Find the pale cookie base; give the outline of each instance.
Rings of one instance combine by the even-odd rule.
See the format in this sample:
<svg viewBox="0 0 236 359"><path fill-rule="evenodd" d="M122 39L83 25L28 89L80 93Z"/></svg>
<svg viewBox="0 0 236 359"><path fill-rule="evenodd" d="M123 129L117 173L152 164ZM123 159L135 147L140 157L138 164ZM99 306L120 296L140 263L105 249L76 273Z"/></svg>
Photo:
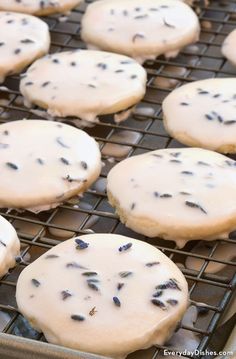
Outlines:
<svg viewBox="0 0 236 359"><path fill-rule="evenodd" d="M122 209L118 200L108 191L107 193L109 201L112 207L114 207L122 223L124 224L129 228L136 232L144 235L148 237L159 237L163 238L167 240L174 240L179 248L183 248L188 241L195 240L200 240L200 239L209 241L219 239L227 239L230 232L236 230L236 218L229 218L228 222L220 223L216 223L197 230L192 228L191 226L183 226L173 227L173 225L165 226L159 223L148 218L137 217L133 217L127 212Z"/></svg>
<svg viewBox="0 0 236 359"><path fill-rule="evenodd" d="M16 12L32 14L40 16L52 14L57 13L66 13L74 8L80 4L83 0L57 0L58 4L57 6L52 6L48 5L43 9L39 6L40 0L23 0L23 4L17 4L15 0L1 0L0 6L0 10L10 11L14 11ZM31 4L33 1L33 5ZM25 2L26 5L24 5Z"/></svg>
<svg viewBox="0 0 236 359"><path fill-rule="evenodd" d="M102 233L81 236L76 239L88 244L87 248L78 249L75 238L65 241L50 250L28 266L21 274L17 284L16 297L19 310L30 322L33 327L43 332L49 342L96 354L118 359L124 358L131 352L157 344L161 345L169 339L188 306L188 285L183 275L176 265L158 249L144 242L120 235ZM153 301L159 286L163 287L156 304ZM119 250L128 243L130 247L121 251ZM80 316L76 321L74 315ZM167 286L172 280L172 286ZM173 286L175 282L179 287Z"/></svg>
<svg viewBox="0 0 236 359"><path fill-rule="evenodd" d="M225 56L235 67L236 65L236 29L229 33L229 34L225 39L222 45L221 51L224 57Z"/></svg>
<svg viewBox="0 0 236 359"><path fill-rule="evenodd" d="M0 247L0 278L7 273L10 268L14 267L16 263L14 258L20 254L20 243L16 232L14 228L6 219L1 216L0 217L0 242L1 240Z"/></svg>
<svg viewBox="0 0 236 359"><path fill-rule="evenodd" d="M167 121L165 116L163 116L163 123L166 130L170 136L178 140L179 142L184 144L190 147L198 147L216 151L225 154L232 154L236 153L236 143L228 144L223 145L218 147L214 147L214 148L210 145L209 144L198 141L185 132L178 132L172 131L168 125L168 121Z"/></svg>

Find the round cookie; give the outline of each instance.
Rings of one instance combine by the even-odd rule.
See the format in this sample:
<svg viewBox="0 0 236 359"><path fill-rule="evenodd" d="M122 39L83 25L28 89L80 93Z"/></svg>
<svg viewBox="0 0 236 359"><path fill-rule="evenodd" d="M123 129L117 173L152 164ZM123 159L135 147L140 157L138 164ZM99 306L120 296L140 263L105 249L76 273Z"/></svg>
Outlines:
<svg viewBox="0 0 236 359"><path fill-rule="evenodd" d="M47 56L35 62L28 70L20 85L21 92L29 103L33 103L46 109L50 114L63 117L68 116L75 116L88 121L95 121L97 115L109 114L126 110L134 105L141 100L145 93L146 89L146 73L143 67L128 57L99 51L77 50Z"/></svg>
<svg viewBox="0 0 236 359"><path fill-rule="evenodd" d="M191 146L201 147L212 150L224 153L236 153L236 118L235 114L236 98L236 78L218 78L216 79L210 79L193 82L180 87L171 92L165 99L163 103L163 111L164 125L168 133L182 143Z"/></svg>
<svg viewBox="0 0 236 359"><path fill-rule="evenodd" d="M142 348L147 348L155 344L163 344L171 335L177 324L181 319L188 305L188 288L187 283L182 273L172 261L160 251L147 243L123 236L103 233L87 235L65 241L47 252L22 271L17 284L16 297L19 310L30 322L33 327L42 331L49 342L66 346L87 352L104 355L114 358L123 358L129 353Z"/></svg>
<svg viewBox="0 0 236 359"><path fill-rule="evenodd" d="M101 168L100 152L97 143L88 135L83 131L68 125L56 123L57 122L42 120L21 120L0 125L0 169L1 173L0 180L0 207L21 208L25 208L34 211L38 211L48 209L56 206L60 203L73 196L83 192L96 180L99 175Z"/></svg>
<svg viewBox="0 0 236 359"><path fill-rule="evenodd" d="M81 34L82 38L88 45L88 47L97 48L130 56L142 63L147 59L154 59L163 53L166 57L173 57L177 56L181 48L198 40L200 29L198 18L191 8L183 2L174 0L102 0L93 3L88 6L82 21L82 29ZM96 16L99 12L99 17Z"/></svg>
<svg viewBox="0 0 236 359"><path fill-rule="evenodd" d="M168 240L174 240L179 247L183 247L187 241L200 239L211 240L219 238L227 238L229 232L236 230L236 162L216 152L195 148L186 148L182 149L169 149L157 150L129 158L121 162L112 169L108 175L108 181L107 188L109 201L116 210L122 221L128 227L137 232L150 237L158 236Z"/></svg>
<svg viewBox="0 0 236 359"><path fill-rule="evenodd" d="M0 5L0 10L13 11L31 14L40 15L46 15L54 13L64 13L70 10L80 4L83 0L42 0L44 1L38 0L1 0Z"/></svg>
<svg viewBox="0 0 236 359"><path fill-rule="evenodd" d="M4 81L5 76L20 72L25 67L34 61L34 60L48 52L50 44L50 38L48 25L38 18L28 15L9 12L4 12L0 11L0 29L1 27L0 36L0 83Z"/></svg>
<svg viewBox="0 0 236 359"><path fill-rule="evenodd" d="M13 267L15 264L15 257L19 255L20 253L20 242L18 238L17 234L13 226L5 219L1 216L0 217L0 278L7 273L9 269Z"/></svg>
<svg viewBox="0 0 236 359"><path fill-rule="evenodd" d="M221 51L222 51L223 56L225 56L232 64L236 66L236 29L229 33L229 34L225 39L222 45Z"/></svg>

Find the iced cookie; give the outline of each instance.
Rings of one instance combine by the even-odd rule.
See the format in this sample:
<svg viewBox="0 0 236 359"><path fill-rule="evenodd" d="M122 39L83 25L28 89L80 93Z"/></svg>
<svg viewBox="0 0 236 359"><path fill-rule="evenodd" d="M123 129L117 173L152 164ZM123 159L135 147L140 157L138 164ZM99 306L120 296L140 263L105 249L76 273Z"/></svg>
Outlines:
<svg viewBox="0 0 236 359"><path fill-rule="evenodd" d="M25 208L34 211L38 211L48 209L56 206L60 203L69 198L85 191L97 178L100 172L101 167L100 152L97 143L88 135L83 131L67 125L57 123L52 121L36 120L21 120L0 125L0 169L1 173L0 180L0 207L21 208Z"/></svg>
<svg viewBox="0 0 236 359"><path fill-rule="evenodd" d="M64 13L70 10L80 4L83 0L43 0L45 1L37 0L0 0L0 10L13 11L31 14L41 15L45 15L55 13Z"/></svg>
<svg viewBox="0 0 236 359"><path fill-rule="evenodd" d="M81 35L83 39L89 47L120 53L133 57L142 63L147 59L154 59L163 53L166 57L175 57L183 47L198 40L200 28L197 16L190 7L181 1L173 0L101 0L93 3L88 6L82 21L82 30Z"/></svg>
<svg viewBox="0 0 236 359"><path fill-rule="evenodd" d="M77 51L67 52L47 56L35 62L29 69L21 82L20 89L25 98L28 103L32 103L47 109L50 114L54 116L76 116L83 120L95 122L97 116L107 114L118 113L115 118L117 122L125 119L129 113L129 109L142 99L146 90L146 73L143 67L128 57L120 55L98 51L76 50Z"/></svg>
<svg viewBox="0 0 236 359"><path fill-rule="evenodd" d="M167 131L170 135L186 145L200 147L224 153L236 153L236 117L235 113L236 99L236 78L219 78L217 79L210 79L193 82L180 87L169 94L165 99L163 103L163 110L164 124Z"/></svg>
<svg viewBox="0 0 236 359"><path fill-rule="evenodd" d="M222 50L221 48L222 53L232 64L236 66L236 29L235 29L226 37L222 45Z"/></svg>
<svg viewBox="0 0 236 359"><path fill-rule="evenodd" d="M15 257L20 254L20 243L16 232L13 226L5 219L1 216L0 217L0 278L5 274L7 273L9 269L13 267L15 264Z"/></svg>
<svg viewBox="0 0 236 359"><path fill-rule="evenodd" d="M48 26L45 22L35 17L28 15L9 12L4 12L0 11L0 83L4 81L5 76L20 72L25 67L34 61L34 60L48 52L50 44L50 38Z"/></svg>
<svg viewBox="0 0 236 359"><path fill-rule="evenodd" d="M210 151L194 148L170 149L157 150L129 158L121 162L112 169L108 176L108 197L111 204L116 210L122 221L128 227L139 233L152 237L158 236L170 240L174 240L179 247L183 247L188 240L227 238L228 233L236 229L236 162L220 154Z"/></svg>
<svg viewBox="0 0 236 359"><path fill-rule="evenodd" d="M104 355L114 358L123 358L129 353L142 348L147 348L155 344L163 344L170 336L186 310L188 302L188 287L184 276L173 262L160 251L147 243L123 236L112 234L91 234L67 240L53 248L27 267L20 275L17 285L16 299L20 311L30 322L33 327L43 332L48 341L87 352Z"/></svg>

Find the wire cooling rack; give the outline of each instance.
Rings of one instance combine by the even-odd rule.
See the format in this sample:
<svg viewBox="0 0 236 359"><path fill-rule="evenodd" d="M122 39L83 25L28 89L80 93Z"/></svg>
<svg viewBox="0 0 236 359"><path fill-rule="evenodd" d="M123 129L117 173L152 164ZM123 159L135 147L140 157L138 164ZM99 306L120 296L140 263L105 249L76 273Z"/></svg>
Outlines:
<svg viewBox="0 0 236 359"><path fill-rule="evenodd" d="M82 199L74 198L55 209L35 215L28 212L17 212L13 210L0 210L1 214L13 223L21 240L24 263L20 263L4 277L0 281L0 337L1 349L6 358L33 358L36 352L35 358L88 358L73 351L65 349L61 352L60 347L47 345L43 336L30 328L28 324L16 309L15 292L17 277L24 267L60 241L77 234L93 232L107 232L125 234L148 242L156 246L179 265L189 283L190 298L192 306L198 306L200 301L204 303L204 315L200 315L193 325L182 325L183 333L192 333L199 343L198 350L203 352L210 345L211 337L225 313L236 283L233 259L229 260L215 256L218 247L224 243L234 245L234 232L228 240L217 241L209 246L207 254L201 255L195 250L191 251L196 243L190 242L180 251L173 242L157 239L149 239L127 229L121 224L108 203L105 190L106 173L121 159L159 148L182 147L179 143L168 136L163 127L162 122L161 104L166 95L173 89L185 83L200 79L218 77L231 77L236 75L236 70L222 56L220 50L221 44L227 34L234 29L236 22L236 0L234 1L212 1L209 7L202 6L197 9L201 21L202 29L200 41L195 45L185 48L178 57L169 61L161 57L154 61L148 61L144 64L148 74L147 92L144 100L138 105L134 114L126 121L118 125L114 123L111 116L100 117L100 122L93 127L85 127L84 130L94 137L100 144L102 150L104 165L100 178L92 188L86 192ZM86 2L67 17L53 16L43 18L50 26L52 40L51 53L85 47L80 37L80 21L86 6ZM19 92L19 76L13 76L8 78L0 89L0 122L28 118L44 117L43 113L25 108ZM162 346L128 356L130 358L161 359L162 350L169 347ZM198 270L185 267L185 262L187 258L202 261ZM207 269L211 263L224 266L224 270L211 274ZM19 337L29 338L34 340L21 343ZM80 120L74 120L73 124L78 124ZM198 358L204 357L199 353Z"/></svg>

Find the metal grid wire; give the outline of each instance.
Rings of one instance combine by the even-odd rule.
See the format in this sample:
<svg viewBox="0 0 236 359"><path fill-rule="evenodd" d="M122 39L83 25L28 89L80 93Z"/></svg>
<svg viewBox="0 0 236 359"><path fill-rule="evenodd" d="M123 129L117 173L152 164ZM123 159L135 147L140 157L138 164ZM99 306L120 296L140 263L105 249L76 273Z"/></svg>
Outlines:
<svg viewBox="0 0 236 359"><path fill-rule="evenodd" d="M80 204L77 198L71 200L55 209L35 215L28 212L17 212L13 210L1 210L0 214L12 222L18 232L22 245L22 256L26 261L20 263L4 277L0 281L0 310L6 317L6 322L0 330L4 333L45 341L44 337L33 330L29 330L23 318L16 309L15 296L15 288L18 275L25 266L57 243L76 234L87 233L92 230L96 232L107 232L125 234L148 242L160 249L175 262L179 264L189 284L191 303L196 306L198 302L204 302L208 312L204 320L198 319L194 326L182 326L182 328L193 332L198 336L200 343L198 349L203 351L208 347L212 334L217 327L232 295L236 282L234 271L235 262L215 258L214 254L221 243L226 240L217 241L209 250L208 255L201 255L190 251L196 243L188 243L183 249L179 249L171 242L158 239L149 239L125 228L119 221L113 210L108 203L105 191L101 184L104 184L107 173L121 158L111 158L104 156L104 166L99 180L100 186L94 186L86 192ZM104 116L96 126L84 129L99 142L103 151L109 143L123 151L125 157L142 153L159 148L182 147L179 143L168 136L162 125L161 102L172 89L188 82L200 79L218 77L230 77L236 75L236 70L222 56L220 50L222 41L229 32L234 29L236 17L236 0L234 1L212 1L209 7L202 6L198 11L202 27L201 38L197 45L185 48L178 57L169 61L161 57L154 61L148 61L144 64L148 74L147 92L143 101L139 104L135 113L126 121L118 125L114 123L111 116ZM50 27L52 40L51 53L85 46L80 37L80 23L86 4L84 4L70 14L68 18L62 19L57 16L44 17ZM19 76L12 76L5 81L6 88L0 88L0 122L25 118L33 118L37 117L28 109L23 106L22 99L19 92ZM199 270L189 269L183 266L187 257L203 260ZM226 265L225 270L214 274L209 273L205 270L210 263L215 263ZM157 359L165 346L153 348L144 355L145 359ZM121 140L115 136L121 132L126 135L135 133L137 140ZM234 234L226 243L235 243ZM211 294L206 297L206 291ZM62 217L66 219L62 223Z"/></svg>

